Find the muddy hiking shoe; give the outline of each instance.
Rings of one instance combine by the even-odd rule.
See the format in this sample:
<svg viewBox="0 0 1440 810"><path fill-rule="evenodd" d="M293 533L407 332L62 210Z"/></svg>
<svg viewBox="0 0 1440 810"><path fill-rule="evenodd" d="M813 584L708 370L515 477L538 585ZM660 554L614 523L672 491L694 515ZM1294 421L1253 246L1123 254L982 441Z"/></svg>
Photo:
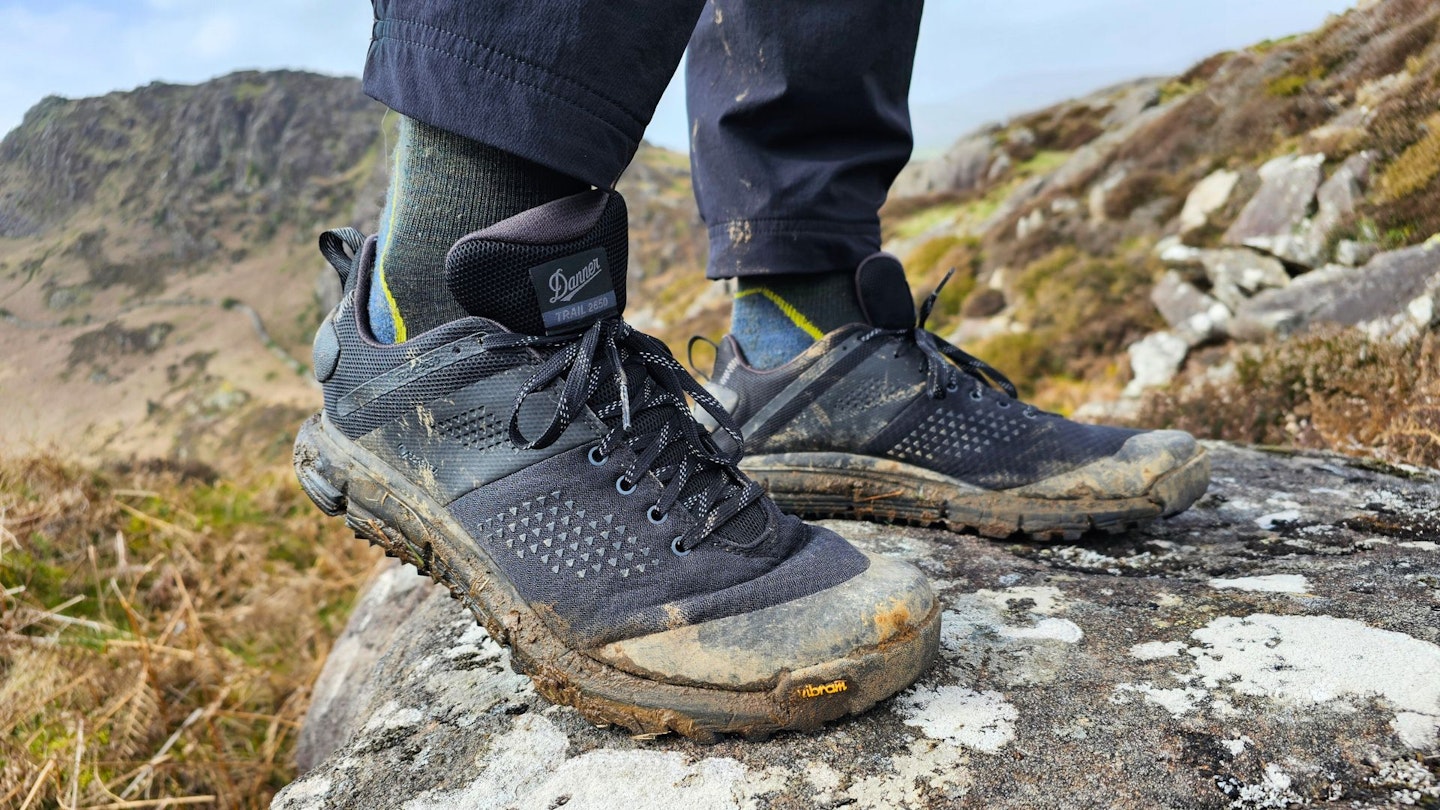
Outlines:
<svg viewBox="0 0 1440 810"><path fill-rule="evenodd" d="M736 340L728 335L716 348L714 371L705 387L729 409L743 431L746 455L741 465L784 509L809 518L854 518L972 530L993 538L1076 539L1091 529L1116 532L1185 510L1205 492L1210 477L1206 453L1187 432L1140 431L1076 423L1018 401L1014 386L998 371L924 329L939 290L930 295L917 318L902 266L892 255L875 254L860 265L855 277L867 321L830 332L789 363L763 372L748 365Z"/></svg>
<svg viewBox="0 0 1440 810"><path fill-rule="evenodd" d="M623 323L627 243L625 203L615 193L591 191L534 209L459 240L448 254L445 271L450 291L471 315L396 345L382 345L370 335L365 307L376 244L347 229L322 236L322 251L341 274L346 293L316 334L314 370L324 389L325 410L305 422L296 440L295 466L302 487L321 509L450 588L550 701L574 706L590 720L646 735L675 731L703 742L728 731L759 739L781 729L806 729L867 708L912 683L933 661L938 647L939 605L921 574L908 564L861 552L830 531L783 514L692 418L686 398L692 396L733 443L740 434L724 411L677 363L663 344Z"/></svg>

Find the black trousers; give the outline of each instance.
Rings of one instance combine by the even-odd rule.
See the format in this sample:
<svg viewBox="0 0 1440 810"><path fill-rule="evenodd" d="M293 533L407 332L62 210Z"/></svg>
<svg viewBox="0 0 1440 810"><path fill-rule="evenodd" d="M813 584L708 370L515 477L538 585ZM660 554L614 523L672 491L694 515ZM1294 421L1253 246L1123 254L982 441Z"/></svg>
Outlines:
<svg viewBox="0 0 1440 810"><path fill-rule="evenodd" d="M378 0L373 0L376 19L364 76L366 93L404 115L513 153L604 188L612 185L630 161L688 42L687 93L694 189L711 241L709 277L846 270L880 247L878 209L913 147L907 101L922 0Z"/></svg>

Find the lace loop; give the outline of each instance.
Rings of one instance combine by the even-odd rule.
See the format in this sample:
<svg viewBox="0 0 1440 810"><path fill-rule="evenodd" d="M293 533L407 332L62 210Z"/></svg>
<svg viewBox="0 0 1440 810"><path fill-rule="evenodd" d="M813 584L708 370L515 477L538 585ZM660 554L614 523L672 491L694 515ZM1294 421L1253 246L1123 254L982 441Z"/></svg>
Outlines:
<svg viewBox="0 0 1440 810"><path fill-rule="evenodd" d="M635 459L617 481L617 491L627 495L648 472L662 481L662 492L656 506L660 514L669 514L692 475L708 464L726 470L711 485L687 498L686 505L699 518L675 541L685 553L762 496L761 488L734 470L744 451L740 430L724 407L683 369L662 342L613 317L598 321L581 334L536 336L505 332L486 337L487 349L555 349L518 390L508 425L511 444L521 449L542 449L554 443L589 404L595 407L595 414L607 422L619 415L619 422L589 451L590 462L607 458L622 441L635 450ZM543 431L533 439L527 439L520 428L520 414L526 397L558 380L562 380L556 407ZM734 450L725 453L695 420L686 405L687 396L702 407L734 442ZM644 410L667 406L678 412L658 429L636 436L634 416ZM683 459L655 469L667 447L679 441L687 445ZM610 401L592 402L604 381L613 378L618 396ZM626 367L641 366L643 383L633 391ZM632 486L622 490L621 480Z"/></svg>

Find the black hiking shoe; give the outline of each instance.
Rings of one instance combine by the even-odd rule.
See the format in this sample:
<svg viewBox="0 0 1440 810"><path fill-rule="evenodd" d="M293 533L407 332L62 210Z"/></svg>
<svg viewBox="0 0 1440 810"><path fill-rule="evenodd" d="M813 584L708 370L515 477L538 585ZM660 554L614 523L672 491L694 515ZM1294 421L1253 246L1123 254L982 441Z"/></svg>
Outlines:
<svg viewBox="0 0 1440 810"><path fill-rule="evenodd" d="M1037 539L1076 539L1089 530L1117 531L1185 510L1206 491L1210 474L1206 453L1189 434L1178 431L1140 431L1076 423L1017 401L1015 388L1001 373L924 329L939 289L927 299L918 320L900 262L888 254L877 254L859 265L855 281L869 322L833 330L787 364L763 372L748 365L732 335L721 340L708 388L729 410L744 434L746 456L740 467L764 486L783 509L809 518L859 518L888 523L936 524L998 538L1021 534Z"/></svg>
<svg viewBox="0 0 1440 810"><path fill-rule="evenodd" d="M314 365L324 390L325 410L305 422L296 440L295 465L301 485L319 507L451 589L550 701L574 706L590 720L649 736L674 731L704 742L725 731L759 739L781 729L804 729L867 708L910 684L933 662L938 647L939 605L921 574L905 563L860 552L831 531L785 516L692 419L685 399L692 396L728 434L740 435L722 408L695 383L660 342L625 325L626 211L619 195L595 190L551 203L461 239L448 253L445 276L455 297L472 315L393 346L371 337L365 310L376 243L348 229L323 235L321 249L343 277L345 295L317 332Z"/></svg>

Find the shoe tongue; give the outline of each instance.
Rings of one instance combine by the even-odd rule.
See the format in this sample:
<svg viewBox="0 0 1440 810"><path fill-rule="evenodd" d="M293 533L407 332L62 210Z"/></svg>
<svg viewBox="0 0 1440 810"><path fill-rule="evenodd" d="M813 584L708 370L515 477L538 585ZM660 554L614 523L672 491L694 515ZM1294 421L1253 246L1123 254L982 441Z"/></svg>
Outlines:
<svg viewBox="0 0 1440 810"><path fill-rule="evenodd" d="M862 261L856 271L856 287L861 307L872 326L888 329L909 329L916 325L917 314L902 264L895 256L883 252L873 254Z"/></svg>
<svg viewBox="0 0 1440 810"><path fill-rule="evenodd" d="M613 191L593 190L550 202L463 237L449 251L445 264L447 284L452 295L470 314L491 319L516 332L535 335L579 332L604 317L621 315L625 306L628 241L627 213L623 198Z"/></svg>

